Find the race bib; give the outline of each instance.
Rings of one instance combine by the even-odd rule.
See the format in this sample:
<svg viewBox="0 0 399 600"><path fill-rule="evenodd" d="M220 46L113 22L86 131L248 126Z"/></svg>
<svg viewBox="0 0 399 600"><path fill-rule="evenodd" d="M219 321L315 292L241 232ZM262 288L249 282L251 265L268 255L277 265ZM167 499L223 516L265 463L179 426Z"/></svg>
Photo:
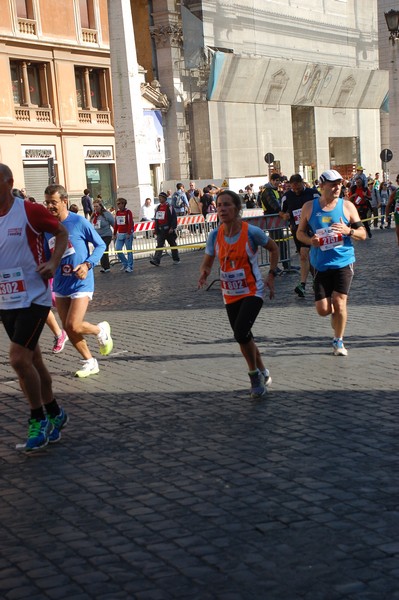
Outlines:
<svg viewBox="0 0 399 600"><path fill-rule="evenodd" d="M0 272L0 303L6 303L15 302L27 299L28 297L22 268L18 267Z"/></svg>
<svg viewBox="0 0 399 600"><path fill-rule="evenodd" d="M294 220L296 227L299 223L302 209L301 208L299 209L293 210L292 212L294 219Z"/></svg>
<svg viewBox="0 0 399 600"><path fill-rule="evenodd" d="M319 237L320 248L322 251L326 251L336 247L339 247L343 245L343 237L341 233L334 232L331 227L323 229L316 230L316 233Z"/></svg>
<svg viewBox="0 0 399 600"><path fill-rule="evenodd" d="M235 296L248 294L250 291L247 283L244 269L237 269L239 270L230 271L226 272L220 271L220 276L222 292L225 296Z"/></svg>
<svg viewBox="0 0 399 600"><path fill-rule="evenodd" d="M125 225L126 221L126 217L123 215L121 216L116 216L116 221L117 225Z"/></svg>
<svg viewBox="0 0 399 600"><path fill-rule="evenodd" d="M95 229L101 229L101 223L98 219L95 223L93 221L93 225Z"/></svg>
<svg viewBox="0 0 399 600"><path fill-rule="evenodd" d="M66 249L63 254L62 258L64 258L71 255L75 253L75 250L68 237L68 241ZM48 241L50 252L54 252L55 242L55 237L51 237Z"/></svg>
<svg viewBox="0 0 399 600"><path fill-rule="evenodd" d="M157 211L155 215L155 219L158 220L163 220L164 212L162 211Z"/></svg>

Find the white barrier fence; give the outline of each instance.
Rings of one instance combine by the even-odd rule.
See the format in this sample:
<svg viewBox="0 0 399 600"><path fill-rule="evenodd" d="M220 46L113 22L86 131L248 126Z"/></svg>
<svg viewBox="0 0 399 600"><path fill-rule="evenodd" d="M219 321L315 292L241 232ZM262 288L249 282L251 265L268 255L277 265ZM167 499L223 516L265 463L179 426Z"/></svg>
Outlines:
<svg viewBox="0 0 399 600"><path fill-rule="evenodd" d="M180 252L187 252L204 248L210 231L217 227L217 214L213 213L204 218L203 215L190 215L177 218L177 244ZM264 216L262 209L247 209L242 212L243 219L267 232L280 246L280 261L285 269L289 269L291 265L290 243L289 245L290 233L287 224L278 214ZM153 221L136 222L134 229L133 251L135 258L143 258L152 256L156 248L155 226ZM264 266L269 264L268 252L261 247L259 254L259 265ZM117 263L118 259L114 244L111 243L109 250L111 264ZM165 245L165 251L168 252L169 247Z"/></svg>

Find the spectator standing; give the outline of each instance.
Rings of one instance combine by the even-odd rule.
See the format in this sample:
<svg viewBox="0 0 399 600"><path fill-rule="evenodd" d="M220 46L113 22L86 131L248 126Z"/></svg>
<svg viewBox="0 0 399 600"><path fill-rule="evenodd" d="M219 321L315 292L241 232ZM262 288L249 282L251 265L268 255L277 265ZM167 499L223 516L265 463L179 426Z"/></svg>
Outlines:
<svg viewBox="0 0 399 600"><path fill-rule="evenodd" d="M202 213L205 219L208 212L208 205L213 202L213 198L210 192L212 186L208 185L203 188L203 194L201 198L202 206Z"/></svg>
<svg viewBox="0 0 399 600"><path fill-rule="evenodd" d="M90 220L90 218L93 213L93 200L91 196L90 195L90 191L89 189L85 189L83 193L85 193L84 194L81 199L81 200L83 211L85 218Z"/></svg>
<svg viewBox="0 0 399 600"><path fill-rule="evenodd" d="M270 182L264 186L264 190L261 197L262 207L266 216L279 214L281 210L281 196L279 191L279 187L281 183L281 176L277 173L273 173L270 178ZM277 228L271 228L270 235L272 239L283 240L277 242L280 253L280 260L282 263L285 270L289 270L288 251L288 242L284 240L285 237L283 228L275 229ZM285 186L287 191L291 188L288 181Z"/></svg>
<svg viewBox="0 0 399 600"><path fill-rule="evenodd" d="M151 221L154 217L154 206L151 198L147 197L149 198L146 198L144 203L141 207L140 221L143 222Z"/></svg>
<svg viewBox="0 0 399 600"><path fill-rule="evenodd" d="M389 196L387 188L387 184L383 181L380 186L380 219L381 217L380 225L380 229L383 229L385 221L385 218L386 206L388 202Z"/></svg>
<svg viewBox="0 0 399 600"><path fill-rule="evenodd" d="M246 191L244 195L244 201L247 209L251 209L256 208L257 204L256 194L253 191L252 187L249 185L245 187Z"/></svg>
<svg viewBox="0 0 399 600"><path fill-rule="evenodd" d="M264 186L262 184L260 187L259 185L259 190L257 194L257 204L258 208L262 208L262 202L261 200L262 194L264 190Z"/></svg>
<svg viewBox="0 0 399 600"><path fill-rule="evenodd" d="M212 184L210 184L209 189L209 195L207 203L207 214L213 214L217 212L216 201L217 194L219 190L219 188L218 188Z"/></svg>
<svg viewBox="0 0 399 600"><path fill-rule="evenodd" d="M190 213L188 198L187 197L183 183L177 183L175 192L172 197L172 205L175 211L177 216L183 216Z"/></svg>
<svg viewBox="0 0 399 600"><path fill-rule="evenodd" d="M127 202L126 198L118 198L116 202L117 206L114 229L115 249L117 251L119 260L122 264L121 269L119 270L129 273L133 273L133 254L132 250L133 242L134 224L132 212L126 208ZM126 250L127 256L122 252L124 247Z"/></svg>
<svg viewBox="0 0 399 600"><path fill-rule="evenodd" d="M262 193L261 200L262 205L265 215L275 214L279 213L281 209L280 196L278 189L281 181L281 176L277 173L273 173L270 178L270 182L265 185Z"/></svg>
<svg viewBox="0 0 399 600"><path fill-rule="evenodd" d="M367 188L368 183L368 179L364 172L363 166L359 165L358 165L356 169L356 173L352 178L350 182L351 186L357 185L356 184L356 179L360 178L362 181L362 187Z"/></svg>
<svg viewBox="0 0 399 600"><path fill-rule="evenodd" d="M379 183L377 188L375 184L375 180L368 183L368 187L370 194L370 198L371 212L374 218L372 219L373 227L376 228L378 227L378 210L380 206L380 200Z"/></svg>
<svg viewBox="0 0 399 600"><path fill-rule="evenodd" d="M192 215L197 215L202 214L201 191L197 189L195 189L189 201L190 213Z"/></svg>
<svg viewBox="0 0 399 600"><path fill-rule="evenodd" d="M355 186L352 186L350 195L349 199L355 206L359 214L360 218L363 222L369 238L373 237L372 236L368 216L371 212L371 203L370 205L371 194L368 186L364 187L363 182L363 178L359 177L355 180Z"/></svg>
<svg viewBox="0 0 399 600"><path fill-rule="evenodd" d="M386 213L387 219L390 214L391 207L393 208L397 239L398 244L399 246L399 187L391 193L386 208ZM399 174L396 179L399 186Z"/></svg>
<svg viewBox="0 0 399 600"><path fill-rule="evenodd" d="M100 260L101 265L100 272L103 273L110 273L109 248L113 234L112 228L114 227L115 220L113 216L105 207L97 197L93 204L94 211L90 220L94 228L106 245L105 251Z"/></svg>
<svg viewBox="0 0 399 600"><path fill-rule="evenodd" d="M194 181L190 181L189 185L189 189L186 194L189 201L190 201L191 198L193 198L195 190L196 190L196 185Z"/></svg>
<svg viewBox="0 0 399 600"><path fill-rule="evenodd" d="M176 247L177 235L176 236L177 220L176 212L173 206L167 202L167 194L164 192L160 192L159 197L160 203L155 210L155 232L157 240L157 249L153 257L149 262L155 266L160 266L165 240L172 248L172 254L173 264L176 265L180 263L179 253Z"/></svg>
<svg viewBox="0 0 399 600"><path fill-rule="evenodd" d="M143 222L149 222L153 220L154 216L154 205L152 200L150 197L146 198L144 203L141 207L140 216L140 221ZM152 233L148 229L146 232L145 230L145 236L148 240L151 236L152 238Z"/></svg>

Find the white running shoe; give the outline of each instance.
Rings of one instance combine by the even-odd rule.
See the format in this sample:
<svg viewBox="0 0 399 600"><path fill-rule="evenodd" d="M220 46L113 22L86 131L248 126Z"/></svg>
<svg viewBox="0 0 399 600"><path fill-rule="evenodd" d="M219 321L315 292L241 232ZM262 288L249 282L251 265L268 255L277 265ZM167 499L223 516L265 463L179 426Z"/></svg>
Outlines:
<svg viewBox="0 0 399 600"><path fill-rule="evenodd" d="M100 349L100 353L105 356L111 353L113 346L113 341L111 335L111 330L110 326L108 322L104 321L97 324L100 329L100 333L97 336L98 341Z"/></svg>
<svg viewBox="0 0 399 600"><path fill-rule="evenodd" d="M262 372L261 370L260 373L264 380L264 384L267 388L268 387L271 385L272 381L269 370L265 368Z"/></svg>
<svg viewBox="0 0 399 600"><path fill-rule="evenodd" d="M91 359L85 360L82 361L82 368L78 370L75 374L76 377L83 378L99 373L99 369L98 364L96 359L92 358Z"/></svg>

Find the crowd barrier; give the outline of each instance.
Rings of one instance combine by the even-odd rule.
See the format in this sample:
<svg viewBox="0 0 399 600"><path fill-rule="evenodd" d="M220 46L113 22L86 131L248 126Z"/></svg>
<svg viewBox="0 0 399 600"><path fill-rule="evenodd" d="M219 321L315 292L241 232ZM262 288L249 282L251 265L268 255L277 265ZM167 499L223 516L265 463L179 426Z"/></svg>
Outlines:
<svg viewBox="0 0 399 600"><path fill-rule="evenodd" d="M204 248L210 231L217 227L217 213L211 213L205 218L201 215L190 215L177 218L177 247L180 252L187 252ZM242 218L249 223L259 227L270 235L280 247L280 261L286 273L291 270L291 259L290 244L291 234L286 222L277 214L264 216L262 209L243 210ZM144 257L152 255L156 249L156 239L153 221L137 222L134 227L134 238L132 251L134 255ZM268 266L269 262L268 252L264 248L260 248L258 258L260 266ZM112 242L109 248L111 265L118 262L117 253ZM171 247L165 246L164 250L168 252Z"/></svg>
<svg viewBox="0 0 399 600"><path fill-rule="evenodd" d="M290 241L292 237L290 230L286 221L277 214L264 215L262 209L249 209L243 211L243 220L264 230L275 240L279 247L280 254L279 259L285 273L297 272L297 267L292 267L291 246ZM217 227L217 213L212 213L205 218L201 215L191 215L177 218L177 247L180 252L188 252L204 248L210 231ZM156 239L153 221L135 223L134 229L133 254L137 256L146 257L152 256L156 248ZM270 264L267 250L261 247L258 254L259 266L266 266ZM118 262L117 254L113 241L109 248L109 252L111 264ZM171 247L165 246L164 250L168 252ZM374 216L362 221L374 220Z"/></svg>

